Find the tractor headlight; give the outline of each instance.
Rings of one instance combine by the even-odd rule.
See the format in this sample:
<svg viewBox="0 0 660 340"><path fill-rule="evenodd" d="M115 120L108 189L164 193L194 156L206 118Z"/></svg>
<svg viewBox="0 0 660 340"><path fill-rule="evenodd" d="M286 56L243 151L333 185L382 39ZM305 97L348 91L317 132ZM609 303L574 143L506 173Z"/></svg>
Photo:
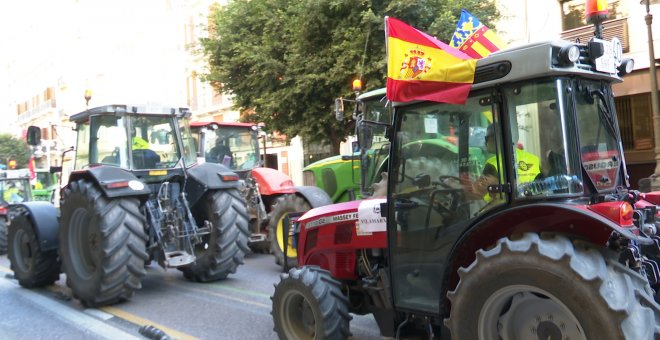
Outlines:
<svg viewBox="0 0 660 340"><path fill-rule="evenodd" d="M571 44L561 48L559 52L558 58L561 64L567 66L572 64L576 62L579 58L580 54L579 48L576 44Z"/></svg>

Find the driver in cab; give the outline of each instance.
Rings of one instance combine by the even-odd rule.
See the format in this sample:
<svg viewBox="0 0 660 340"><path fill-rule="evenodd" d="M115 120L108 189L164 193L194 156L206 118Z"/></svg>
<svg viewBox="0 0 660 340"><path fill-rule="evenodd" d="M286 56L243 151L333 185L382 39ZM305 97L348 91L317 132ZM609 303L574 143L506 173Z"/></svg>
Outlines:
<svg viewBox="0 0 660 340"><path fill-rule="evenodd" d="M488 191L489 186L495 185L499 185L498 177L500 176L498 172L497 162L499 158L501 164L503 156L496 146L496 139L495 128L492 123L487 129L485 141L487 152L493 155L487 160L481 175L478 179L471 184L471 188L467 188L469 199L478 199L483 198L486 202L490 202L494 199L494 195ZM540 162L539 157L516 146L516 162L515 166L517 174L517 179L518 183L525 183L534 181L541 173Z"/></svg>

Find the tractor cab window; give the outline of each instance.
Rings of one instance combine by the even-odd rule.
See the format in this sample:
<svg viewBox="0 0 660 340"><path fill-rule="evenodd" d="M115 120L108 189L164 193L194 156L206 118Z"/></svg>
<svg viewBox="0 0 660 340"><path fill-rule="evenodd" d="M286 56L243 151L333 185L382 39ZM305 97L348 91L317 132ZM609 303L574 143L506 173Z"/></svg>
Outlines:
<svg viewBox="0 0 660 340"><path fill-rule="evenodd" d="M196 162L197 146L197 141L193 137L191 132L188 118L182 117L178 119L179 129L181 136L183 146L184 150L184 159L186 164L191 164Z"/></svg>
<svg viewBox="0 0 660 340"><path fill-rule="evenodd" d="M399 112L392 155L393 171L390 175L393 182L389 199L394 202L395 226L390 226L390 242L395 303L401 308L437 312L441 298L440 280L453 242L447 240L458 237L473 218L505 201L492 199L487 192L475 192L473 184L481 178L488 161L497 150L502 150L501 133L491 127L499 120L495 105L491 104L490 96L475 96L469 98L465 105L454 105L428 102L397 108ZM499 181L499 162L493 161L489 168L496 185ZM488 135L489 126L494 134Z"/></svg>
<svg viewBox="0 0 660 340"><path fill-rule="evenodd" d="M179 150L177 136L175 128L173 124L174 120L168 116L150 116L130 116L131 160L133 169L142 169L171 168L175 166L181 157Z"/></svg>
<svg viewBox="0 0 660 340"><path fill-rule="evenodd" d="M219 126L215 131L211 131L206 135L205 142L205 150L207 150L205 157L207 162L223 164L233 170L250 170L259 165L259 148L257 130L249 126Z"/></svg>
<svg viewBox="0 0 660 340"><path fill-rule="evenodd" d="M112 115L99 115L92 116L86 121L77 124L77 135L76 156L74 164L74 169L83 169L89 167L90 164L98 164L115 165L128 168L127 156L128 152L125 124L125 118Z"/></svg>
<svg viewBox="0 0 660 340"><path fill-rule="evenodd" d="M570 80L556 79L546 79L505 87L504 92L510 119L511 152L512 158L508 168L512 177L511 182L515 184L514 197L525 199L562 195L578 194L582 192L581 173L577 164L577 155L570 150L576 150L575 139L572 134L574 124L570 114L571 96L567 88Z"/></svg>
<svg viewBox="0 0 660 340"><path fill-rule="evenodd" d="M598 192L613 190L617 186L622 186L619 170L623 161L617 141L618 130L616 126L614 106L610 99L614 96L608 92L609 88L596 81L580 81L575 94L577 120L579 129L579 147L582 165L591 182Z"/></svg>
<svg viewBox="0 0 660 340"><path fill-rule="evenodd" d="M387 128L391 123L391 106L383 95L379 97L369 98L362 103L362 119L358 128L358 136L359 150L354 150L360 152L361 172L360 176L363 195L367 196L378 195L384 195L383 191L386 187L386 176L384 176L387 170L387 158L390 142L386 134ZM383 190L375 190L378 186ZM374 185L377 181L381 183Z"/></svg>

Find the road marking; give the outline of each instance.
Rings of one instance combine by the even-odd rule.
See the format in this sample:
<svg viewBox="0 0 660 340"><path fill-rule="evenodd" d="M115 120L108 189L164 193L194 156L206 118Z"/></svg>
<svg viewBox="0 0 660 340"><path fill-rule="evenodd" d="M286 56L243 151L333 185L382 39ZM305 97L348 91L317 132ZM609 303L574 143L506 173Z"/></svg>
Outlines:
<svg viewBox="0 0 660 340"><path fill-rule="evenodd" d="M171 337L176 339L185 340L193 340L198 338L192 336L175 330L166 326L153 322L149 320L130 313L115 307L109 306L104 307L100 307L99 309L104 312L108 313L133 323L139 325L150 325L155 327L161 330Z"/></svg>
<svg viewBox="0 0 660 340"><path fill-rule="evenodd" d="M192 340L197 338L187 334L180 332L168 327L138 316L115 307L107 306L106 307L92 308L85 309L84 312L98 317L104 320L107 320L113 317L118 317L139 326L147 325L151 325L159 329L168 334L171 338L183 340ZM59 293L65 295L69 295L62 287L55 285L51 285L46 288L56 293Z"/></svg>
<svg viewBox="0 0 660 340"><path fill-rule="evenodd" d="M57 318L63 319L78 328L87 330L93 333L100 338L107 339L141 339L141 338L117 328L84 313L82 313L63 304L54 301L49 298L28 289L19 288L18 284L12 282L8 280L0 280L0 285L4 289L9 288L21 289L19 296L37 305Z"/></svg>

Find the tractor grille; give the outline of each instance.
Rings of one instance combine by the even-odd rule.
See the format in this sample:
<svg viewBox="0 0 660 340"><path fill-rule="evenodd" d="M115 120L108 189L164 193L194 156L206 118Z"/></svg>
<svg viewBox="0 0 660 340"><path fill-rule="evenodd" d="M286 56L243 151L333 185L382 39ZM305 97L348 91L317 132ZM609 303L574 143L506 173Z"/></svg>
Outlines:
<svg viewBox="0 0 660 340"><path fill-rule="evenodd" d="M335 244L347 244L351 243L352 239L353 231L353 227L355 226L355 222L346 223L337 225L335 232Z"/></svg>
<svg viewBox="0 0 660 340"><path fill-rule="evenodd" d="M307 235L305 245L305 254L308 254L312 249L316 247L317 240L318 236L318 230L320 229L315 229L307 233Z"/></svg>

